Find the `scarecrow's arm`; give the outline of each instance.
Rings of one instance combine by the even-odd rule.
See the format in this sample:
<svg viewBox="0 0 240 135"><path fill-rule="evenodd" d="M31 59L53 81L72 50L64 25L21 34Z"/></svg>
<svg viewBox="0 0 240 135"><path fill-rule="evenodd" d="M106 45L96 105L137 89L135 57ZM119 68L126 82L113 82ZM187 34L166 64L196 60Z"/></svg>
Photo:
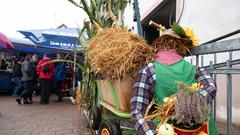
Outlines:
<svg viewBox="0 0 240 135"><path fill-rule="evenodd" d="M215 82L212 78L206 71L205 69L201 68L199 68L197 76L197 81L203 85L203 88L198 90L201 94L207 97L209 97L210 101L212 101L215 97L217 89L216 86Z"/></svg>
<svg viewBox="0 0 240 135"><path fill-rule="evenodd" d="M149 120L144 121L144 115L147 107L150 103L151 102L155 87L155 81L154 77L156 78L155 74L155 70L153 65L154 64L150 63L142 69L138 74L137 79L134 85L133 90L131 101L131 110L132 118L135 124L135 128L140 135L145 134L151 135L156 133L155 132L153 121Z"/></svg>

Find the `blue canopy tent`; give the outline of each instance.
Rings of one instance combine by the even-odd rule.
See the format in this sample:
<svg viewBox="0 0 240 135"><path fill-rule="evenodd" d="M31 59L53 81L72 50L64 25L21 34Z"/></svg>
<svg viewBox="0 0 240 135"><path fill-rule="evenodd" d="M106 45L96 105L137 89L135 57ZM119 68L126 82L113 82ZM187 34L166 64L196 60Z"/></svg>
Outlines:
<svg viewBox="0 0 240 135"><path fill-rule="evenodd" d="M52 49L64 50L65 52L68 51L68 52L73 51L74 53L74 62L76 62L76 49L81 49L82 47L79 41L78 36L78 30L75 28L60 28L56 29L47 29L37 30L19 31L19 32L34 43L39 47L47 48ZM75 86L75 76L73 73L73 90ZM76 71L76 67L74 63L74 72Z"/></svg>
<svg viewBox="0 0 240 135"><path fill-rule="evenodd" d="M15 52L22 52L35 54L36 53L41 54L45 53L52 54L58 53L54 50L43 49L38 47L37 46L37 45L29 40L25 39L27 40L20 39L10 38L11 41L14 46L14 48L0 48L1 53L2 52L4 52L8 55L13 56L17 53ZM0 70L0 91L4 91L6 90L11 92L11 91L14 87L15 84L12 81L12 73L10 71L6 70Z"/></svg>
<svg viewBox="0 0 240 135"><path fill-rule="evenodd" d="M53 52L56 50L52 50L45 48L41 48L39 47L34 43L28 40L16 39L11 39L15 47L15 49L13 50L20 51L31 53L37 53L44 54L42 53L53 54L57 52Z"/></svg>
<svg viewBox="0 0 240 135"><path fill-rule="evenodd" d="M81 48L82 47L79 42L78 37L78 32L76 28L66 28L62 29L49 29L37 30L19 31L22 34L28 39L30 40L37 45L43 47L62 50L71 51L77 48Z"/></svg>
<svg viewBox="0 0 240 135"><path fill-rule="evenodd" d="M12 38L10 39L14 45L15 47L14 49L10 49L0 48L0 51L13 52L17 51L31 53L46 53L50 54L63 53L68 53L76 49L77 48L81 48L81 46L78 40L78 32L76 28L66 28L62 29L49 29L37 30L19 31L20 33L24 35L27 39L20 39ZM76 55L74 55L74 60L76 60ZM75 64L74 66L74 72L75 70ZM72 82L75 83L75 80Z"/></svg>
<svg viewBox="0 0 240 135"><path fill-rule="evenodd" d="M65 50L54 48L46 47L37 45L33 42L27 39L20 39L12 38L11 40L15 47L14 49L8 49L8 51L21 51L29 53L34 53L45 54L43 53L52 54L61 53L65 53L70 52Z"/></svg>

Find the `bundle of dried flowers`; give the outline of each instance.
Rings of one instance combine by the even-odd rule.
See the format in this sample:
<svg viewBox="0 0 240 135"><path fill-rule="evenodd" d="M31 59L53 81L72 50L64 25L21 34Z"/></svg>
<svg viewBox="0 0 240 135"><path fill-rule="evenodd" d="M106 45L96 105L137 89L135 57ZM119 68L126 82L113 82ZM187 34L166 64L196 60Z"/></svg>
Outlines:
<svg viewBox="0 0 240 135"><path fill-rule="evenodd" d="M190 87L187 85L183 83L178 83L179 91L176 97L175 106L175 115L171 118L175 120L176 120L176 124L180 124L181 122L181 125L187 128L190 128L194 126L195 125L205 123L208 118L209 114L211 111L211 107L209 101L208 103L208 99L197 92L196 93L196 89L203 87L198 84L194 84Z"/></svg>
<svg viewBox="0 0 240 135"><path fill-rule="evenodd" d="M175 126L180 125L185 128L189 128L190 129L197 125L201 124L207 121L209 115L211 111L211 107L209 101L208 103L208 99L197 92L197 88L198 89L203 87L199 84L195 83L190 86L186 84L179 82L178 84L178 88L179 90L177 94L169 97L164 98L164 102L160 105L155 102L155 100L152 101L148 107L146 111L144 119L146 120L148 119L152 119L157 118L160 122L158 126L157 127L156 131L159 132L161 125L166 124L167 121L171 119L174 123L173 123ZM155 111L153 111L149 116L149 110L154 104L157 106Z"/></svg>

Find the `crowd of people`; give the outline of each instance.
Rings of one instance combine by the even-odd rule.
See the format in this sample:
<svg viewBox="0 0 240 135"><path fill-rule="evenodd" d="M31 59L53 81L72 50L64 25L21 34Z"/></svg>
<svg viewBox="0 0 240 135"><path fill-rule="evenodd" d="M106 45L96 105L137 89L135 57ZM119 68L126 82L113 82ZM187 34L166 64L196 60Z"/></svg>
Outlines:
<svg viewBox="0 0 240 135"><path fill-rule="evenodd" d="M23 61L20 57L16 57L14 61L12 77L12 81L14 82L15 86L12 95L17 97L16 100L18 104L31 104L33 101L32 96L34 91L37 94L41 94L40 103L40 104L44 105L49 103L49 96L54 84L58 99L57 98L56 102L62 102L65 95L69 95L69 91L71 86L71 77L68 78L69 75L72 76L68 71L71 71L71 67L67 64L63 62L58 62L54 63L48 62L52 60L48 54L44 54L42 59L40 60L39 61L39 56L35 55L27 55ZM61 54L57 54L56 58L57 60L61 60L63 58Z"/></svg>

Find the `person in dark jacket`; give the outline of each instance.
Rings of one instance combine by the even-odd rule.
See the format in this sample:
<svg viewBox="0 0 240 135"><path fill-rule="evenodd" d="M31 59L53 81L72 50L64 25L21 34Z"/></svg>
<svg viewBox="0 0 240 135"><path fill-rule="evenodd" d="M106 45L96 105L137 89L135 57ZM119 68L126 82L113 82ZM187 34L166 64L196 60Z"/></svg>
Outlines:
<svg viewBox="0 0 240 135"><path fill-rule="evenodd" d="M2 62L0 69L1 70L7 70L8 63L7 65L6 60L3 59Z"/></svg>
<svg viewBox="0 0 240 135"><path fill-rule="evenodd" d="M54 73L54 65L53 63L47 64L44 63L48 62L52 60L50 59L48 54L44 54L44 55L43 59L38 62L37 70L37 74L39 75L41 91L41 99L40 104L48 104L49 102L49 96L51 83Z"/></svg>
<svg viewBox="0 0 240 135"><path fill-rule="evenodd" d="M14 62L12 76L12 80L14 83L15 84L13 90L12 96L18 96L20 93L19 92L22 86L21 81L22 73L21 69L21 65L22 63L20 58L18 57L14 59Z"/></svg>
<svg viewBox="0 0 240 135"><path fill-rule="evenodd" d="M62 102L62 100L64 96L64 95L61 89L63 79L64 81L66 77L66 66L64 62L59 62L57 63L56 64L55 69L54 78L56 82L56 87L58 99L56 102ZM62 60L62 58L61 54L57 54L57 60Z"/></svg>
<svg viewBox="0 0 240 135"><path fill-rule="evenodd" d="M21 103L22 98L24 100L24 104L28 104L32 102L30 102L26 99L29 98L31 96L33 76L34 72L30 62L31 60L31 55L30 57L29 55L25 57L25 61L22 64L22 72L23 76L22 79L24 87L24 90L16 100L20 105Z"/></svg>

